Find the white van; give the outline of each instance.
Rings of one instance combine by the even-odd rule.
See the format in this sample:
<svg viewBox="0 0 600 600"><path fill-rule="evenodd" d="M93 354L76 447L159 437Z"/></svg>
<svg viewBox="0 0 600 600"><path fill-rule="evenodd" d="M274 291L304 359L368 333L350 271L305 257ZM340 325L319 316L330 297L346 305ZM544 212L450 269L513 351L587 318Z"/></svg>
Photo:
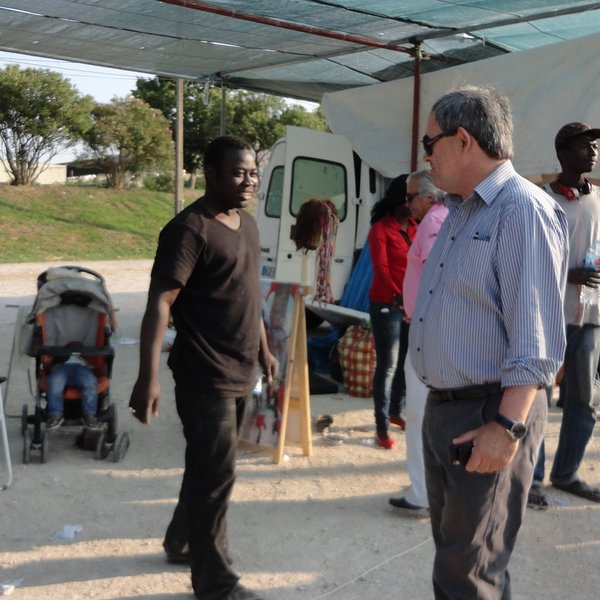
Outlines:
<svg viewBox="0 0 600 600"><path fill-rule="evenodd" d="M382 197L389 181L368 166L353 151L348 140L340 136L297 127L288 127L285 138L280 139L274 146L259 189L256 217L260 235L261 255L261 276L283 282L302 282L302 251L297 251L291 233L301 205L310 198L330 199L337 208L339 223L331 272L331 284L334 297L339 301L349 278L356 258L365 243L370 225L370 212L374 203ZM314 253L310 253L309 282L315 282ZM359 318L366 318L362 312Z"/></svg>

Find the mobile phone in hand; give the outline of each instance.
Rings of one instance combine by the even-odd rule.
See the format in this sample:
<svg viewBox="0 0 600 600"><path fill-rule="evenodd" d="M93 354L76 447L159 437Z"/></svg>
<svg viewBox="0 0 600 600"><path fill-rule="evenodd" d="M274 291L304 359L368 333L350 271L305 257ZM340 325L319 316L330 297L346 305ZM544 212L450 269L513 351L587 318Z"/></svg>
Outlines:
<svg viewBox="0 0 600 600"><path fill-rule="evenodd" d="M451 444L449 448L450 457L451 463L455 466L466 466L469 460L472 453L473 446L473 442L467 442L460 444Z"/></svg>

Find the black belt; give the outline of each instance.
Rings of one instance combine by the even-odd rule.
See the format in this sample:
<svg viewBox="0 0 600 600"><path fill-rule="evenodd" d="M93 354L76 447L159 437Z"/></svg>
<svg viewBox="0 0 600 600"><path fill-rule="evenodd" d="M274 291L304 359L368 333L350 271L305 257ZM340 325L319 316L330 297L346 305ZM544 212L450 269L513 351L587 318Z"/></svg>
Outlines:
<svg viewBox="0 0 600 600"><path fill-rule="evenodd" d="M434 402L441 403L451 401L462 401L477 400L492 396L496 396L501 395L502 391L500 383L491 383L482 385L461 388L445 389L437 389L429 388L429 394L428 398Z"/></svg>

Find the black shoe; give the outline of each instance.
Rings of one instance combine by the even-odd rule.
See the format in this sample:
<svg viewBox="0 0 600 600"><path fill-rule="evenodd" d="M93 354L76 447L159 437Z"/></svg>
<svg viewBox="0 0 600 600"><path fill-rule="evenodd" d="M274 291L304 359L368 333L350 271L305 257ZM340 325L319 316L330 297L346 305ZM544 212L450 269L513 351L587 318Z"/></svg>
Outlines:
<svg viewBox="0 0 600 600"><path fill-rule="evenodd" d="M600 489L595 487L590 486L581 480L576 480L567 484L555 482L552 483L553 487L582 498L595 502L600 503Z"/></svg>
<svg viewBox="0 0 600 600"><path fill-rule="evenodd" d="M537 510L547 510L550 506L548 501L542 489L541 484L533 484L528 492L527 507Z"/></svg>
<svg viewBox="0 0 600 600"><path fill-rule="evenodd" d="M186 543L183 548L179 550L176 550L163 543L163 547L165 552L168 563L173 564L183 564L187 565L191 564L191 559L188 545Z"/></svg>
<svg viewBox="0 0 600 600"><path fill-rule="evenodd" d="M414 505L409 502L403 497L393 497L389 499L389 504L395 507L400 509L407 515L418 517L429 517L429 508L420 506Z"/></svg>
<svg viewBox="0 0 600 600"><path fill-rule="evenodd" d="M95 415L91 413L83 415L83 423L85 428L98 431L103 429L104 427L103 423L97 419Z"/></svg>
<svg viewBox="0 0 600 600"><path fill-rule="evenodd" d="M238 583L237 583L230 593L226 600L263 600L261 595L257 592L253 591Z"/></svg>

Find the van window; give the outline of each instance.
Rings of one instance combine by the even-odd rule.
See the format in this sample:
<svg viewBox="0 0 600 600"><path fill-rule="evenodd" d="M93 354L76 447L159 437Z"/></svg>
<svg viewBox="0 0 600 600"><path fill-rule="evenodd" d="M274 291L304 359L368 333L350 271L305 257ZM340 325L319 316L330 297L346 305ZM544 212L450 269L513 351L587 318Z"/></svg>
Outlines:
<svg viewBox="0 0 600 600"><path fill-rule="evenodd" d="M283 166L277 166L272 171L265 204L265 212L268 217L281 218L281 213L283 190L284 169Z"/></svg>
<svg viewBox="0 0 600 600"><path fill-rule="evenodd" d="M310 198L323 199L328 199L332 201L337 209L339 221L343 221L346 217L347 211L347 180L346 169L342 164L310 158L298 157L294 159L292 173L292 187L290 208L292 215L297 216L301 205Z"/></svg>

